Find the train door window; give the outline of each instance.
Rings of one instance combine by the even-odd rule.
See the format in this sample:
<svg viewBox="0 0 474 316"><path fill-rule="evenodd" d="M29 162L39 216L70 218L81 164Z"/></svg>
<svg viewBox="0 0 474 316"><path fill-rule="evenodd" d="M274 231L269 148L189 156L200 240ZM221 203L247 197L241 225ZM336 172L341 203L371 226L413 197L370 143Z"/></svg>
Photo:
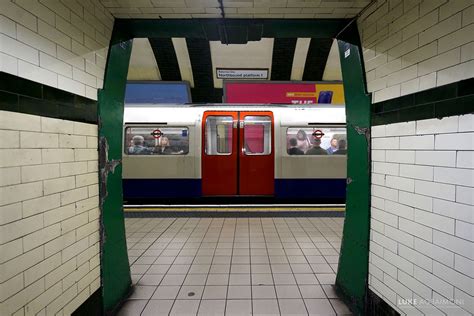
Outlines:
<svg viewBox="0 0 474 316"><path fill-rule="evenodd" d="M187 127L127 127L125 131L125 153L131 155L186 155L189 151L189 131Z"/></svg>
<svg viewBox="0 0 474 316"><path fill-rule="evenodd" d="M309 127L291 127L287 129L287 153L290 155L347 155L347 143L346 128L342 126L328 127Z"/></svg>
<svg viewBox="0 0 474 316"><path fill-rule="evenodd" d="M232 154L233 120L233 116L209 116L206 118L205 139L205 153L208 155L228 155Z"/></svg>
<svg viewBox="0 0 474 316"><path fill-rule="evenodd" d="M245 116L243 124L244 124L244 141L245 155L269 155L271 152L271 118L268 116Z"/></svg>

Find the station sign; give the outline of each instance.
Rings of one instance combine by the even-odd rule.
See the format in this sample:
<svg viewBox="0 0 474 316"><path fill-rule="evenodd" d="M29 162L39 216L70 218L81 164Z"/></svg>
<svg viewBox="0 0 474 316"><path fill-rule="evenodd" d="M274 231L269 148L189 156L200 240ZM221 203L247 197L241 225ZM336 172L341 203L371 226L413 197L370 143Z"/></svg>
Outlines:
<svg viewBox="0 0 474 316"><path fill-rule="evenodd" d="M240 69L220 68L216 68L216 75L217 79L268 79L268 69Z"/></svg>
<svg viewBox="0 0 474 316"><path fill-rule="evenodd" d="M245 81L226 81L224 83L224 103L255 104L315 104L319 103L328 104L344 104L344 94L342 82L261 82L255 81L251 82Z"/></svg>

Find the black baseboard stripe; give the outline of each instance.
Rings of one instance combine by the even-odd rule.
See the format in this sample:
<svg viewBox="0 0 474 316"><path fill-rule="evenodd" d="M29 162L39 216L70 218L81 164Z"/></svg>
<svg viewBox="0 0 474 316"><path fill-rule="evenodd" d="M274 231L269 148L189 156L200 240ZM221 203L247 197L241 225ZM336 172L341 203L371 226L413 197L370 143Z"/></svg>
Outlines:
<svg viewBox="0 0 474 316"><path fill-rule="evenodd" d="M87 123L97 124L97 101L80 96L52 87L6 73L0 71L0 110L29 114Z"/></svg>

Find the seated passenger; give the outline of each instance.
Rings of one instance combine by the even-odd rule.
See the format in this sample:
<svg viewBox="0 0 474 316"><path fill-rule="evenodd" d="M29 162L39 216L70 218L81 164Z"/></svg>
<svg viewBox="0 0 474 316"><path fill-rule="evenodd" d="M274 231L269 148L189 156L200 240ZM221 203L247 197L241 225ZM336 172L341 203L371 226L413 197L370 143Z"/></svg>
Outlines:
<svg viewBox="0 0 474 316"><path fill-rule="evenodd" d="M330 144L332 145L328 148L327 149L327 153L330 154L334 154L338 149L338 140L336 138L332 138Z"/></svg>
<svg viewBox="0 0 474 316"><path fill-rule="evenodd" d="M291 155L304 155L304 152L300 149L297 146L297 142L296 138L291 138L289 141L290 148L288 150L288 154Z"/></svg>
<svg viewBox="0 0 474 316"><path fill-rule="evenodd" d="M306 155L326 155L328 154L326 150L320 147L321 143L321 140L315 138L313 141L313 147L309 149L306 153Z"/></svg>
<svg viewBox="0 0 474 316"><path fill-rule="evenodd" d="M346 145L346 141L344 140L340 140L339 142L339 146L338 150L333 154L340 155L346 155L347 153Z"/></svg>
<svg viewBox="0 0 474 316"><path fill-rule="evenodd" d="M132 139L131 144L132 146L128 148L128 152L129 154L142 155L152 154L153 150L144 146L144 137L140 135L135 135Z"/></svg>

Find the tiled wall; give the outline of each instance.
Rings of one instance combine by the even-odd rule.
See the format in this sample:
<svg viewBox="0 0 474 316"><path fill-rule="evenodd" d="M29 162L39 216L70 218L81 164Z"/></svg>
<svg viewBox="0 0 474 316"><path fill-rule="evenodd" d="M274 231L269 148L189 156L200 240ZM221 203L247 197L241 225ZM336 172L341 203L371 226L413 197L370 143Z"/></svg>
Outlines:
<svg viewBox="0 0 474 316"><path fill-rule="evenodd" d="M113 18L98 0L83 0L79 1L59 0L2 0L0 4L0 71L5 72L92 99L97 100L97 89L102 87L108 47L113 25Z"/></svg>
<svg viewBox="0 0 474 316"><path fill-rule="evenodd" d="M390 99L469 78L474 77L474 39L472 35L474 31L474 3L470 0L378 0L366 10L358 20L358 24L363 48L368 90L373 95L373 102L378 102Z"/></svg>
<svg viewBox="0 0 474 316"><path fill-rule="evenodd" d="M97 125L4 111L0 111L0 294L0 315L35 315L39 313L43 315L69 315L100 287L98 179Z"/></svg>
<svg viewBox="0 0 474 316"><path fill-rule="evenodd" d="M474 313L474 260L474 113L460 116L406 122L372 127L372 196L369 274L369 288L402 314L420 314L435 315L445 313L449 315L466 315Z"/></svg>

